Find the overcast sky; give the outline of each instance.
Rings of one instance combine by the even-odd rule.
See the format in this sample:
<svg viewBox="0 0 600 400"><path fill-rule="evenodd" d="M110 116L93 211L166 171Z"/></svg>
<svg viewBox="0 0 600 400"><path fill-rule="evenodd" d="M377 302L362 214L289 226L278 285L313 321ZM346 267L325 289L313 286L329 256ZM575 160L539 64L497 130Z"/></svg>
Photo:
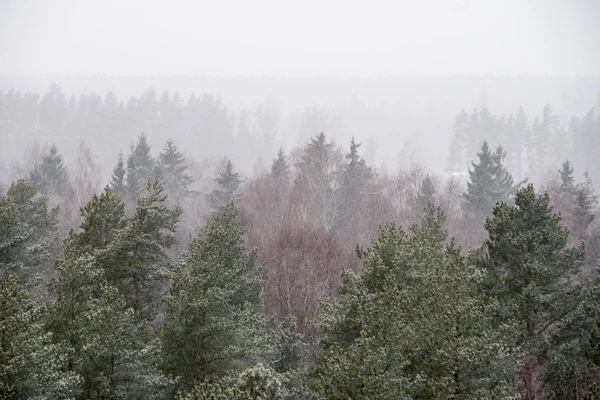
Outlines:
<svg viewBox="0 0 600 400"><path fill-rule="evenodd" d="M149 76L163 74L179 74L209 76L349 76L382 77L393 75L501 74L510 75L525 73L536 75L600 75L600 0L416 0L412 1L392 0L329 0L170 0L160 1L138 0L110 0L94 1L72 0L0 0L0 73L63 73Z"/></svg>

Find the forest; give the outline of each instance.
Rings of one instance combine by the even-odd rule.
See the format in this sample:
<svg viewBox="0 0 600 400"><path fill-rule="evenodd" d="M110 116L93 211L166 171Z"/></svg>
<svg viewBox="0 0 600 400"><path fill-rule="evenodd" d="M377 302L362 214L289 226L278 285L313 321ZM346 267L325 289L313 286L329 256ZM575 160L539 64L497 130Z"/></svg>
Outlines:
<svg viewBox="0 0 600 400"><path fill-rule="evenodd" d="M262 134L256 136L239 115L233 120L226 105L215 95L191 96L187 102L166 92L159 97L153 88L123 104L114 94L73 96L69 101L56 84L43 95L15 90L0 91L0 138L5 158L17 143L30 143L22 157L1 167L0 190L0 399L257 399L600 399L600 222L595 184L600 183L600 113L595 110L561 119L550 104L529 116L517 102L511 115L494 115L485 107L457 112L450 134L445 174L415 164L391 171L376 166L360 137L339 144L315 122L323 117L316 108L306 114L296 147L277 148L273 109L259 109L251 118ZM133 134L135 138L124 152L113 139ZM113 134L91 146L80 140L84 130L90 138ZM271 160L247 172L260 154ZM111 160L110 178L101 174L106 159ZM158 148L149 144L170 135ZM60 137L67 150L53 143Z"/></svg>

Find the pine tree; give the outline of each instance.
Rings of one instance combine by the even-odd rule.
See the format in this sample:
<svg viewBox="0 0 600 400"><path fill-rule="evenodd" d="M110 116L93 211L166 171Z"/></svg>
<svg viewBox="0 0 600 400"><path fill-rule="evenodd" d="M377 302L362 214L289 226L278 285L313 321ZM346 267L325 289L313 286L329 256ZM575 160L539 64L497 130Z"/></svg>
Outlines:
<svg viewBox="0 0 600 400"><path fill-rule="evenodd" d="M35 185L30 180L21 179L12 183L6 195L0 197L0 264L4 264L17 274L26 286L31 287L42 272L46 262L49 258L51 246L56 230L57 224L58 208L49 209L47 197L37 196Z"/></svg>
<svg viewBox="0 0 600 400"><path fill-rule="evenodd" d="M510 395L514 356L509 348L506 334L508 327L495 325L490 316L496 308L496 303L481 298L477 292L481 272L468 264L452 244L445 246L444 214L430 206L426 212L421 226L414 226L410 237L394 224L382 227L378 236L367 251L362 276L357 276L349 272L344 273L338 298L327 303L318 324L322 337L315 355L316 391L326 398L338 399L351 398L485 398L494 396Z"/></svg>
<svg viewBox="0 0 600 400"><path fill-rule="evenodd" d="M164 150L160 153L158 163L160 172L159 176L167 194L178 200L187 195L189 186L193 180L191 176L187 172L187 167L183 153L179 151L177 147L170 138L162 149Z"/></svg>
<svg viewBox="0 0 600 400"><path fill-rule="evenodd" d="M546 345L574 322L566 323L572 315L580 316L579 307L584 299L583 286L574 282L569 278L579 270L584 254L583 246L567 247L568 231L560 225L561 217L552 211L548 194L537 195L531 185L516 192L514 207L502 202L494 208L492 217L487 219L485 226L490 236L485 242L482 264L487 270L488 289L500 302L503 308L502 320L514 320L518 329L515 334L525 353L525 361L521 374L523 384L522 395L529 399L537 398L539 388L536 382L545 380L542 367L547 359ZM554 343L553 346L560 347L561 343Z"/></svg>
<svg viewBox="0 0 600 400"><path fill-rule="evenodd" d="M125 176L126 174L125 164L122 151L120 152L118 158L117 163L114 167L110 182L110 186L115 194L124 200L126 197Z"/></svg>
<svg viewBox="0 0 600 400"><path fill-rule="evenodd" d="M589 347L587 350L586 354L590 361L599 367L600 367L600 307L597 312L593 327L589 335Z"/></svg>
<svg viewBox="0 0 600 400"><path fill-rule="evenodd" d="M235 171L232 164L231 159L227 159L223 170L219 172L218 176L215 180L218 186L209 196L212 211L217 212L230 202L237 200L242 182L240 174Z"/></svg>
<svg viewBox="0 0 600 400"><path fill-rule="evenodd" d="M51 343L51 336L45 333L43 329L41 310L35 307L27 292L20 284L17 277L4 268L0 272L0 398L9 400L29 398L36 399L58 399L73 398L77 393L80 380L77 374L67 371L63 371L61 367L65 360L66 352L61 347Z"/></svg>
<svg viewBox="0 0 600 400"><path fill-rule="evenodd" d="M68 356L67 371L80 371L81 353L85 339L82 334L88 322L87 317L92 300L100 295L100 287L103 281L101 270L91 255L83 253L78 249L76 234L71 230L63 244L63 253L56 263L56 274L53 284L54 293L57 298L50 309L48 325L53 334L54 341L65 343L72 352Z"/></svg>
<svg viewBox="0 0 600 400"><path fill-rule="evenodd" d="M290 316L284 319L279 325L277 334L274 339L274 343L276 357L274 363L274 368L277 373L286 373L298 369L306 354L306 347L303 341L302 335L298 333L295 318Z"/></svg>
<svg viewBox="0 0 600 400"><path fill-rule="evenodd" d="M86 319L86 323L81 333L84 341L81 355L82 359L81 374L86 377L83 387L84 399L164 399L164 390L168 382L155 366L158 348L156 343L145 344L139 339L148 335L136 323L133 309L129 308L117 289L109 286L102 286L101 291L102 295L92 300Z"/></svg>
<svg viewBox="0 0 600 400"><path fill-rule="evenodd" d="M233 371L240 371L266 355L263 343L266 338L264 319L260 313L261 301L261 289L260 268L256 265L254 252L249 252L244 245L242 228L239 221L238 211L232 203L228 203L218 214L214 215L198 237L191 242L183 264L175 274L167 304L166 316L162 331L162 346L164 369L170 376L179 377L179 388L190 388L208 379L219 378Z"/></svg>
<svg viewBox="0 0 600 400"><path fill-rule="evenodd" d="M159 398L166 382L156 368L156 344L147 340L148 334L136 324L133 309L129 308L117 289L106 284L102 268L96 263L94 257L80 248L78 238L72 231L65 240L63 254L56 264L57 273L54 285L56 300L51 306L48 325L53 334L54 341L66 346L65 369L81 377L82 399L98 399L113 398L117 399L144 398Z"/></svg>
<svg viewBox="0 0 600 400"><path fill-rule="evenodd" d="M147 183L156 177L155 162L150 153L151 150L144 133L138 139L137 144L130 144L130 153L127 158L126 169L126 191L128 198L132 201L136 201L142 193Z"/></svg>
<svg viewBox="0 0 600 400"><path fill-rule="evenodd" d="M467 192L463 194L463 210L468 217L475 218L479 218L490 213L494 205L500 201L507 201L512 195L516 188L513 179L501 162L506 154L499 145L493 154L485 141L478 156L479 163L472 163L473 169L469 169L469 182L467 182Z"/></svg>
<svg viewBox="0 0 600 400"><path fill-rule="evenodd" d="M155 309L159 302L161 289L165 282L169 258L166 251L175 243L174 233L181 214L181 208L177 207L170 209L165 204L166 196L162 194L163 188L156 179L147 185L147 195L138 200L135 214L127 218L123 227L115 233L112 241L104 248L96 252L98 261L103 268L108 284L118 288L125 299L127 306L134 309L136 321L155 317Z"/></svg>
<svg viewBox="0 0 600 400"><path fill-rule="evenodd" d="M53 144L48 154L43 157L42 162L31 171L30 178L36 185L36 189L41 193L45 195L64 195L69 186L69 176L67 171L63 164L62 155L58 152L58 148Z"/></svg>
<svg viewBox="0 0 600 400"><path fill-rule="evenodd" d="M176 398L176 400L212 400L216 399L223 400L257 400L246 391L243 391L236 387L230 387L224 379L223 379L216 382L210 382L206 381L201 383L185 394L179 393Z"/></svg>

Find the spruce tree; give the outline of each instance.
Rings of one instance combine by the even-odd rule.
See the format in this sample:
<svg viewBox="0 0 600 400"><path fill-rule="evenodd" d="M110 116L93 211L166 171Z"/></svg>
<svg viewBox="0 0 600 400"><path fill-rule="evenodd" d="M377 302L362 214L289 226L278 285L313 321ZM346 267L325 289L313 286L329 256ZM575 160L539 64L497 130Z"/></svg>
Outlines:
<svg viewBox="0 0 600 400"><path fill-rule="evenodd" d="M129 200L136 201L143 192L147 183L156 177L155 162L151 155L151 150L146 137L143 133L138 139L137 143L130 145L130 153L127 158L126 169L126 192Z"/></svg>
<svg viewBox="0 0 600 400"><path fill-rule="evenodd" d="M336 226L340 219L340 215L336 199L336 182L339 177L335 160L334 146L331 142L327 142L326 136L322 131L304 147L296 164L295 192L301 197L312 219L312 224L315 229L322 229L329 230Z"/></svg>
<svg viewBox="0 0 600 400"><path fill-rule="evenodd" d="M374 190L372 179L374 175L371 168L367 164L365 159L359 155L358 150L361 144L356 142L352 137L350 144L350 151L346 155L347 162L341 174L340 185L337 198L339 202L339 207L336 226L347 225L358 218L351 218L360 214L365 204Z"/></svg>
<svg viewBox="0 0 600 400"><path fill-rule="evenodd" d="M164 187L167 194L174 197L176 199L180 199L188 194L189 185L192 183L192 178L187 171L187 167L183 153L179 151L177 147L170 138L163 148L163 150L159 155L158 163L159 175L160 180Z"/></svg>
<svg viewBox="0 0 600 400"><path fill-rule="evenodd" d="M472 169L469 169L469 180L467 183L467 191L463 195L463 210L468 217L473 218L479 218L490 213L493 207L497 202L509 200L514 193L516 188L512 177L503 165L502 162L506 154L499 145L493 153L486 142L484 142L478 154L479 163L472 162Z"/></svg>
<svg viewBox="0 0 600 400"><path fill-rule="evenodd" d="M234 169L231 159L228 159L222 171L218 173L218 176L215 180L218 186L210 195L209 198L212 212L218 212L219 210L230 202L237 200L242 182L239 172L238 174Z"/></svg>
<svg viewBox="0 0 600 400"><path fill-rule="evenodd" d="M125 184L125 177L126 173L125 164L122 151L120 152L110 180L110 186L115 194L121 198L125 200L127 194Z"/></svg>
<svg viewBox="0 0 600 400"><path fill-rule="evenodd" d="M45 195L64 195L69 187L69 176L67 171L63 164L62 155L58 152L58 148L53 144L48 154L44 156L40 164L36 166L30 174L30 178L36 185L36 189L41 193Z"/></svg>
<svg viewBox="0 0 600 400"><path fill-rule="evenodd" d="M289 179L290 171L289 164L285 155L283 148L280 148L277 155L277 158L274 159L271 166L271 170L269 176L271 179L277 182L285 182Z"/></svg>
<svg viewBox="0 0 600 400"><path fill-rule="evenodd" d="M243 238L243 231L239 221L238 210L229 202L219 213L215 214L198 236L190 244L183 263L175 274L167 304L165 321L162 328L162 349L164 369L171 377L178 377L179 388L190 388L208 379L219 378L253 364L261 357L268 357L264 344L266 335L264 318L260 312L262 283L260 277L260 270L255 261L255 253L246 249Z"/></svg>

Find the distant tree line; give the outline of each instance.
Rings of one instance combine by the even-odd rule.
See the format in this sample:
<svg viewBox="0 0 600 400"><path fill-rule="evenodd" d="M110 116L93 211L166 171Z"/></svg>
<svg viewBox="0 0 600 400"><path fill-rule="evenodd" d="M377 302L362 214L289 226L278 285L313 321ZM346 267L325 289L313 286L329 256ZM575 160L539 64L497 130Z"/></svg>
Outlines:
<svg viewBox="0 0 600 400"><path fill-rule="evenodd" d="M572 116L565 126L550 105L545 105L541 116L530 119L521 106L516 114L494 116L485 108L466 113L463 109L455 118L453 135L449 155L447 170L455 174L466 174L470 164L484 140L492 144L501 144L508 154L505 162L508 169L518 180L526 177L535 182L543 181L549 171L554 169L556 165L568 159L573 160L577 168L588 173L593 180L600 181L600 165L596 158L596 150L600 148L600 113L593 108L583 116Z"/></svg>

